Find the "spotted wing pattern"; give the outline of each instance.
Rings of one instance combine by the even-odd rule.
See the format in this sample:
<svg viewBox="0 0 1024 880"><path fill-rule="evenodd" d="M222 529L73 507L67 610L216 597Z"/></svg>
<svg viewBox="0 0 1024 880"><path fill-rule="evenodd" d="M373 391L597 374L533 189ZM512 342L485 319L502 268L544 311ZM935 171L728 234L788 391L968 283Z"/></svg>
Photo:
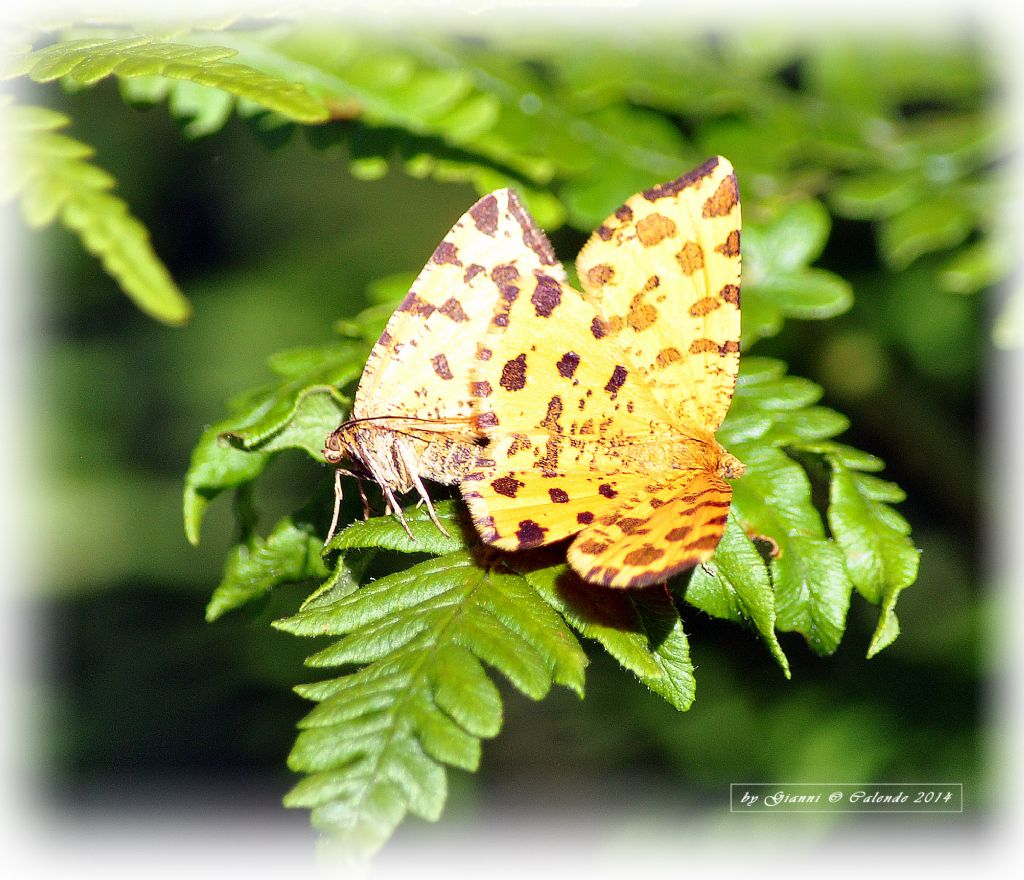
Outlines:
<svg viewBox="0 0 1024 880"><path fill-rule="evenodd" d="M460 485L482 539L505 549L524 549L575 536L567 554L572 567L588 581L620 587L650 584L711 557L722 533L732 493L726 478L742 475L743 467L713 437L732 399L739 345L739 206L735 175L720 157L671 182L634 196L599 228L577 261L583 294L540 269L505 278L482 348L477 354L472 388L478 428L489 441Z"/></svg>
<svg viewBox="0 0 1024 880"><path fill-rule="evenodd" d="M729 409L738 369L740 325L740 207L737 181L730 162L717 156L682 177L632 196L595 231L577 259L578 274L585 294L595 302L634 366L649 383L653 394L677 421L688 421L715 432Z"/></svg>
<svg viewBox="0 0 1024 880"><path fill-rule="evenodd" d="M370 477L381 485L392 509L399 511L394 495L415 488L430 506L421 477L448 484L457 481L474 459L479 434L473 423L470 372L500 291L491 276L510 271L529 273L542 269L558 279L566 277L547 240L511 189L501 189L481 198L459 220L440 243L387 324L367 360L356 394L350 418L328 437L324 454L334 464L349 460L357 474Z"/></svg>
<svg viewBox="0 0 1024 880"><path fill-rule="evenodd" d="M731 486L719 476L703 472L693 472L686 476L647 486L598 519L579 534L567 550L570 565L586 580L611 586L640 586L663 581L674 574L708 560L712 555L724 531L731 500Z"/></svg>

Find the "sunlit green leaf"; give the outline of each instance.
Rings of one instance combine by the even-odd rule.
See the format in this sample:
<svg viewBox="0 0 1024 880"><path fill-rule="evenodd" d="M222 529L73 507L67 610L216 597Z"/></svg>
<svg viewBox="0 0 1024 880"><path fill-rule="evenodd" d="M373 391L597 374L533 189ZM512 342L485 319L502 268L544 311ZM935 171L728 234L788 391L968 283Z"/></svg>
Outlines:
<svg viewBox="0 0 1024 880"><path fill-rule="evenodd" d="M872 603L881 607L880 620L868 652L870 657L892 642L900 631L894 610L898 593L913 583L918 572L919 554L904 530L891 520L884 504L874 499L873 484L866 482L867 476L850 469L835 457L829 457L832 473L828 519L833 533L846 558L846 567L857 590Z"/></svg>
<svg viewBox="0 0 1024 880"><path fill-rule="evenodd" d="M477 567L470 552L455 551L377 580L329 604L310 607L276 625L298 635L340 634L344 638L310 660L314 665L366 664L342 677L301 689L319 705L305 718L288 764L306 776L286 798L286 805L313 808L313 821L363 854L378 848L408 811L427 819L438 819L446 797L444 764L475 770L479 759L479 738L497 735L502 721L501 699L480 661L500 671L517 689L538 700L555 681L582 693L585 656L561 618L517 575Z"/></svg>
<svg viewBox="0 0 1024 880"><path fill-rule="evenodd" d="M263 596L280 583L291 583L308 579L323 579L329 572L321 560L322 540L307 527L296 526L289 518L278 523L273 532L265 538L254 537L233 547L228 556L222 580L207 606L206 619L213 622L227 612Z"/></svg>
<svg viewBox="0 0 1024 880"><path fill-rule="evenodd" d="M759 553L734 516L730 516L729 523L716 551L713 561L696 569L689 582L685 595L687 602L714 616L741 622L749 622L763 638L786 676L790 676L789 664L775 634L775 598L767 569Z"/></svg>

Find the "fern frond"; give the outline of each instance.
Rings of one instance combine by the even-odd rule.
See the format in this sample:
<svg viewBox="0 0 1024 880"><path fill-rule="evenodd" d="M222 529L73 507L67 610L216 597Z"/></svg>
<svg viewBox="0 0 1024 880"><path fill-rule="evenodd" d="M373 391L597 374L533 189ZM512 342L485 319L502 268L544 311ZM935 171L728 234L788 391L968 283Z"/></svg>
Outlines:
<svg viewBox="0 0 1024 880"><path fill-rule="evenodd" d="M502 722L501 698L482 663L502 673L516 689L533 699L543 698L553 682L565 685L582 696L585 655L565 624L519 575L480 563L469 549L458 549L379 579L331 603L310 605L293 617L276 623L282 629L301 636L342 636L339 641L309 659L312 666L359 666L355 671L321 683L298 687L299 693L319 704L301 723L302 730L289 759L290 768L307 775L286 798L287 806L312 808L312 820L358 854L369 855L385 841L408 811L431 821L439 817L446 798L446 765L475 771L480 759L480 739L496 736ZM374 526L353 527L363 535L348 538L348 545L375 542Z"/></svg>
<svg viewBox="0 0 1024 880"><path fill-rule="evenodd" d="M293 121L308 124L326 121L329 117L328 108L301 85L263 72L243 64L224 60L235 55L235 50L218 46L197 46L161 41L148 36L132 36L121 38L98 36L59 42L32 52L15 62L16 68L38 83L64 78L80 85L91 85L110 75L125 79L144 77L149 80L137 93L153 95L153 77L183 81L249 101Z"/></svg>
<svg viewBox="0 0 1024 880"><path fill-rule="evenodd" d="M8 104L0 108L0 128L8 133L12 153L6 179L0 185L0 199L19 198L22 215L30 227L41 228L58 219L78 236L84 247L97 258L130 298L146 313L167 324L183 324L191 314L189 304L152 248L148 232L123 201L111 193L116 181L105 171L87 161L94 153L91 147L56 132L70 123L66 116L40 107Z"/></svg>
<svg viewBox="0 0 1024 880"><path fill-rule="evenodd" d="M900 632L894 609L899 593L915 581L918 573L920 554L909 539L910 524L887 504L903 501L905 496L898 486L851 467L839 455L829 454L826 459L831 469L830 498L828 513L829 524L845 556L846 568L859 593L882 609L868 652L869 658L893 642Z"/></svg>
<svg viewBox="0 0 1024 880"><path fill-rule="evenodd" d="M413 176L470 182L480 193L515 184L542 226L553 229L567 218L580 228L592 228L622 200L620 196L677 174L696 159L673 126L651 111L619 106L588 110L577 106L570 95L558 93L540 77L502 63L493 53L475 51L455 40L427 37L395 40L365 32L358 34L327 26L274 31L230 32L215 35L217 42L236 48L247 63L306 84L332 106L340 104L358 116L359 126L329 135L349 139L352 173L369 178L381 176L396 160ZM571 182L557 200L544 190L558 176ZM181 39L204 45L215 37L198 33Z"/></svg>

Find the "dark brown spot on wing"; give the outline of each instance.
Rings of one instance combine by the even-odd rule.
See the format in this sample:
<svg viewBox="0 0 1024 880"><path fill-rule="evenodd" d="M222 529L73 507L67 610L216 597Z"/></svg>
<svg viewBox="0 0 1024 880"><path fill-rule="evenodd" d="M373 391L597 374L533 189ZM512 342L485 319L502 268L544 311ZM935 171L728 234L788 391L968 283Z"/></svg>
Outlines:
<svg viewBox="0 0 1024 880"><path fill-rule="evenodd" d="M512 438L507 451L507 456L511 457L523 450L531 448L531 444L527 436L515 433L510 434Z"/></svg>
<svg viewBox="0 0 1024 880"><path fill-rule="evenodd" d="M547 529L531 519L520 521L516 534L522 548L526 548L538 546L544 542L544 535Z"/></svg>
<svg viewBox="0 0 1024 880"><path fill-rule="evenodd" d="M440 313L456 323L461 323L467 321L468 317L462 308L460 302L454 297L449 297L438 310Z"/></svg>
<svg viewBox="0 0 1024 880"><path fill-rule="evenodd" d="M447 241L443 241L436 248L431 258L432 261L437 264L450 264L461 267L462 263L458 258L458 252L454 243Z"/></svg>
<svg viewBox="0 0 1024 880"><path fill-rule="evenodd" d="M590 555L599 555L605 551L612 545L601 542L594 539L589 539L579 544L578 549L583 553Z"/></svg>
<svg viewBox="0 0 1024 880"><path fill-rule="evenodd" d="M491 272L491 278L499 285L510 283L519 279L519 272L515 265L509 263L505 263L494 267Z"/></svg>
<svg viewBox="0 0 1024 880"><path fill-rule="evenodd" d="M739 344L738 340L727 340L719 345L712 340L707 338L700 338L693 341L690 346L689 351L692 354L697 354L715 352L723 356L739 352Z"/></svg>
<svg viewBox="0 0 1024 880"><path fill-rule="evenodd" d="M626 380L628 372L624 366L617 365L614 369L612 374L604 388L610 394L612 399L615 399Z"/></svg>
<svg viewBox="0 0 1024 880"><path fill-rule="evenodd" d="M505 476L496 479L491 482L492 489L497 493L503 496L511 498L515 498L519 489L523 487L525 484L511 476Z"/></svg>
<svg viewBox="0 0 1024 880"><path fill-rule="evenodd" d="M481 398L488 397L492 394L492 387L488 381L475 381L471 383L471 391L473 396Z"/></svg>
<svg viewBox="0 0 1024 880"><path fill-rule="evenodd" d="M576 519L579 524L586 525L592 523L594 519L594 514L591 512L585 511L577 514Z"/></svg>
<svg viewBox="0 0 1024 880"><path fill-rule="evenodd" d="M515 358L508 361L503 367L500 381L500 385L508 391L515 391L520 390L526 385L526 356L524 352Z"/></svg>
<svg viewBox="0 0 1024 880"><path fill-rule="evenodd" d="M398 311L415 315L419 317L426 318L430 316L435 310L434 306L422 299L415 292L410 291L396 310Z"/></svg>
<svg viewBox="0 0 1024 880"><path fill-rule="evenodd" d="M492 355L492 351L488 348L479 343L477 345L476 359L479 361L489 361Z"/></svg>
<svg viewBox="0 0 1024 880"><path fill-rule="evenodd" d="M739 196L737 179L734 174L730 174L721 181L714 194L705 201L702 213L704 218L709 218L725 216L738 204Z"/></svg>
<svg viewBox="0 0 1024 880"><path fill-rule="evenodd" d="M555 280L544 274L537 277L537 283L531 299L537 316L547 318L561 302L561 288Z"/></svg>
<svg viewBox="0 0 1024 880"><path fill-rule="evenodd" d="M484 266L474 263L467 267L464 273L464 282L468 284L475 276L484 270Z"/></svg>
<svg viewBox="0 0 1024 880"><path fill-rule="evenodd" d="M703 500L696 504L678 513L679 518L688 518L692 516L702 509L708 507L721 509L730 507L731 501L727 499L722 500Z"/></svg>
<svg viewBox="0 0 1024 880"><path fill-rule="evenodd" d="M553 503L567 503L569 500L569 494L560 488L552 488L548 490L548 492L550 498Z"/></svg>
<svg viewBox="0 0 1024 880"><path fill-rule="evenodd" d="M499 425L499 421L496 414L491 412L480 413L476 418L476 424L478 428L482 428L495 427Z"/></svg>
<svg viewBox="0 0 1024 880"><path fill-rule="evenodd" d="M610 499L617 497L618 493L610 484L606 483L604 484L600 484L598 490L599 494Z"/></svg>
<svg viewBox="0 0 1024 880"><path fill-rule="evenodd" d="M499 214L497 200L494 195L488 195L473 206L469 212L478 230L486 234L493 236L497 228Z"/></svg>
<svg viewBox="0 0 1024 880"><path fill-rule="evenodd" d="M557 363L556 366L560 375L565 378L572 378L580 362L580 356L574 352L566 352Z"/></svg>
<svg viewBox="0 0 1024 880"><path fill-rule="evenodd" d="M622 532L627 535L640 534L646 534L649 530L641 529L641 526L647 524L648 520L646 519L631 517L623 517L617 521L617 525Z"/></svg>
<svg viewBox="0 0 1024 880"><path fill-rule="evenodd" d="M453 379L446 357L442 352L431 359L431 364L434 371L440 378L447 381Z"/></svg>
<svg viewBox="0 0 1024 880"><path fill-rule="evenodd" d="M591 327L591 332L595 339L600 339L607 335L609 328L607 322L599 316L597 316L592 320Z"/></svg>
<svg viewBox="0 0 1024 880"><path fill-rule="evenodd" d="M626 204L622 204L615 212L614 216L619 220L623 222L629 222L633 217L633 212L630 206Z"/></svg>
<svg viewBox="0 0 1024 880"><path fill-rule="evenodd" d="M687 275L691 275L703 269L705 265L703 248L696 242L692 241L688 241L676 255L676 259L682 271Z"/></svg>
<svg viewBox="0 0 1024 880"><path fill-rule="evenodd" d="M603 241L607 241L613 236L613 231L607 226L602 224L596 231L596 233Z"/></svg>

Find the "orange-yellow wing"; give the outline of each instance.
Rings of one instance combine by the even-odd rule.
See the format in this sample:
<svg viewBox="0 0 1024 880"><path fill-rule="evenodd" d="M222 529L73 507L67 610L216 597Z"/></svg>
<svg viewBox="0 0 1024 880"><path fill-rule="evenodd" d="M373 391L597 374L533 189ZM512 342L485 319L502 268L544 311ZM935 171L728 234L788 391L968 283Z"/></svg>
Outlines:
<svg viewBox="0 0 1024 880"><path fill-rule="evenodd" d="M357 419L387 416L449 421L471 417L472 409L469 387L471 366L492 314L499 291L489 276L512 270L525 274L541 269L558 278L564 278L564 269L555 257L547 239L510 189L501 189L483 197L464 214L440 243L389 321L367 360L355 397L351 417Z"/></svg>
<svg viewBox="0 0 1024 880"><path fill-rule="evenodd" d="M472 386L477 423L489 441L488 450L513 469L558 472L571 468L615 470L616 450L659 433L667 415L652 395L648 384L629 366L617 341L609 336L605 322L593 306L572 287L541 271L527 274L510 273L502 279L497 306L481 351L477 353Z"/></svg>
<svg viewBox="0 0 1024 880"><path fill-rule="evenodd" d="M510 471L502 469L489 472L487 478L473 486L469 480L463 480L462 490L482 539L504 550L512 551L526 549L560 540L576 533L615 510L619 499L638 493L649 480L643 475L628 472L598 474L579 471L550 478L541 477L534 471Z"/></svg>
<svg viewBox="0 0 1024 880"><path fill-rule="evenodd" d="M577 258L577 271L586 296L594 303L630 362L677 424L692 423L714 433L724 418L732 398L738 366L740 329L740 210L738 184L730 162L717 156L681 177L632 196L596 230Z"/></svg>
<svg viewBox="0 0 1024 880"><path fill-rule="evenodd" d="M626 499L614 511L596 521L577 536L568 549L568 562L584 580L612 587L636 587L664 581L675 574L710 559L725 529L731 498L731 487L724 479L706 472L684 473L680 476L656 485L650 485Z"/></svg>
<svg viewBox="0 0 1024 880"><path fill-rule="evenodd" d="M623 473L644 481L643 472L668 467L666 449L667 415L651 395L646 383L631 369L593 306L571 287L542 272L503 278L497 309L475 367L473 389L479 427L489 444L460 486L482 538L509 550L551 542L580 530L586 523L577 519L579 513L600 514L612 505L614 483Z"/></svg>

